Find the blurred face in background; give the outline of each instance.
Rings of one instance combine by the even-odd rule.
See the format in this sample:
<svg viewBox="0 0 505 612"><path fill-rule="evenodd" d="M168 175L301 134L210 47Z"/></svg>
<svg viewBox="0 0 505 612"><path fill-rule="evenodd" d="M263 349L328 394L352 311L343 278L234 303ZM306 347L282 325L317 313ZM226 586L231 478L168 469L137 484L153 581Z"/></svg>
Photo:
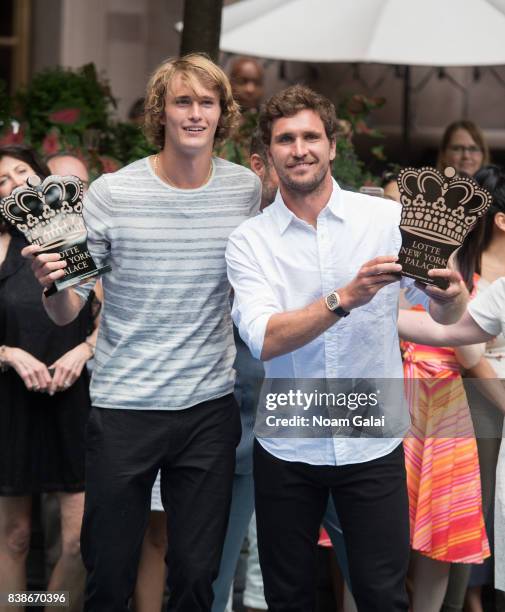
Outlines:
<svg viewBox="0 0 505 612"><path fill-rule="evenodd" d="M87 189L89 182L89 173L84 163L78 158L72 155L58 155L48 160L47 164L52 174L62 176L76 176L84 183L84 189Z"/></svg>
<svg viewBox="0 0 505 612"><path fill-rule="evenodd" d="M255 153L251 155L250 162L251 170L260 178L262 185L262 192L260 209L262 210L272 203L274 201L278 188L279 182L277 174L272 165L258 154Z"/></svg>
<svg viewBox="0 0 505 612"><path fill-rule="evenodd" d="M400 202L401 197L399 188L396 180L390 180L384 187L384 197Z"/></svg>
<svg viewBox="0 0 505 612"><path fill-rule="evenodd" d="M234 97L241 107L243 109L247 110L259 108L263 95L263 70L256 60L248 59L244 59L237 62L233 67L230 76Z"/></svg>
<svg viewBox="0 0 505 612"><path fill-rule="evenodd" d="M0 198L8 197L15 188L26 183L27 178L36 174L30 165L25 162L13 157L7 156L3 156L0 160Z"/></svg>
<svg viewBox="0 0 505 612"><path fill-rule="evenodd" d="M484 154L482 150L472 137L468 131L463 128L459 128L454 131L446 148L443 152L442 162L444 166L452 166L459 172L472 176L480 169L483 163Z"/></svg>

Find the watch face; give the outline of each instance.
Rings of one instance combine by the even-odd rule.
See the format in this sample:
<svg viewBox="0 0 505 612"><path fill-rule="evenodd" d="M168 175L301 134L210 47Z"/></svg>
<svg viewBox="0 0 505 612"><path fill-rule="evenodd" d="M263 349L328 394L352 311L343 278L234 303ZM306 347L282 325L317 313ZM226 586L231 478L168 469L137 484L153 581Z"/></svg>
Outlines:
<svg viewBox="0 0 505 612"><path fill-rule="evenodd" d="M326 298L327 307L331 310L335 310L338 306L339 305L339 301L334 293L330 293Z"/></svg>

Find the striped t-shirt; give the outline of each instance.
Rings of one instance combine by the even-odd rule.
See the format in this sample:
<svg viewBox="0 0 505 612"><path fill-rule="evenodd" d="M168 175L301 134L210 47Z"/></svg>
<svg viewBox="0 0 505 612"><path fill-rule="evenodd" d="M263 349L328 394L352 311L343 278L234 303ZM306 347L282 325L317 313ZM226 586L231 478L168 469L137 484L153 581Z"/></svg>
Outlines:
<svg viewBox="0 0 505 612"><path fill-rule="evenodd" d="M93 183L84 201L84 218L88 232L88 247L98 267L109 262L113 270L103 276L104 300L91 387L92 405L106 408L173 410L182 409L232 392L234 383L233 363L235 355L224 252L229 234L244 220L258 211L261 188L260 181L250 170L215 157L210 181L200 188L189 190L173 188L157 178L146 157L112 174L103 175ZM86 296L93 283L73 289L82 297Z"/></svg>

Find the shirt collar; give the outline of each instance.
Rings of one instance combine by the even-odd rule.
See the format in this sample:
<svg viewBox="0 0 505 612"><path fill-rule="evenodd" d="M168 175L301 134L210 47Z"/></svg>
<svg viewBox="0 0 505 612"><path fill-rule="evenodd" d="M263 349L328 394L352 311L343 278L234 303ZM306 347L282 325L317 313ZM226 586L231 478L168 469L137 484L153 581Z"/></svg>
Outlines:
<svg viewBox="0 0 505 612"><path fill-rule="evenodd" d="M285 232L289 225L296 219L296 215L286 206L283 200L280 189L278 189L275 199L271 206L271 211L274 216L281 235ZM327 210L334 216L344 221L346 215L345 214L344 193L335 180L332 178L333 189L327 204L320 214Z"/></svg>

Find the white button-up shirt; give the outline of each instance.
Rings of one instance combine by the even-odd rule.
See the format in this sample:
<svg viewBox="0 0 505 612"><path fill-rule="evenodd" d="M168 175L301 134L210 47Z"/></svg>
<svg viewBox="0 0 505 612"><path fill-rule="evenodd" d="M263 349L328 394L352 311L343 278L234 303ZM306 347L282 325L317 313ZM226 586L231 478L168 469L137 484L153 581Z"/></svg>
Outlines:
<svg viewBox="0 0 505 612"><path fill-rule="evenodd" d="M350 282L364 263L380 255L396 255L401 245L399 226L401 206L393 201L341 190L333 180L333 191L327 204L318 216L316 228L299 218L285 206L279 190L273 204L261 214L244 222L230 236L226 253L229 279L234 289L233 318L241 336L256 358L260 358L268 320L273 314L300 309ZM398 300L401 283L397 282L381 289L369 303L358 308L303 347L265 362L265 378L322 379L352 378L379 379L404 378L397 331ZM272 454L282 459L320 465L338 465L368 461L388 454L401 442L400 438L261 438L260 443ZM405 428L409 427L408 410L405 405ZM419 291L422 302L426 304L423 293Z"/></svg>

